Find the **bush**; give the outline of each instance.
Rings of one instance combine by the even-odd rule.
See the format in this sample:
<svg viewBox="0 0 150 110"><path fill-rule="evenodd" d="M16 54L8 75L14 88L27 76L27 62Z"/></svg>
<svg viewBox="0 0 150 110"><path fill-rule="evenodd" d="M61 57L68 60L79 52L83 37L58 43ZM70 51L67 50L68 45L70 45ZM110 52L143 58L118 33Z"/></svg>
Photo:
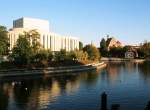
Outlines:
<svg viewBox="0 0 150 110"><path fill-rule="evenodd" d="M48 61L52 61L53 57L53 55L51 51L49 50L42 49L34 56L33 56L32 60L33 58L33 62L37 62Z"/></svg>
<svg viewBox="0 0 150 110"><path fill-rule="evenodd" d="M68 53L66 59L71 60L76 60L77 58L76 51L71 51L69 52Z"/></svg>
<svg viewBox="0 0 150 110"><path fill-rule="evenodd" d="M39 62L43 60L48 60L48 52L45 50L40 50L34 57L35 62Z"/></svg>
<svg viewBox="0 0 150 110"><path fill-rule="evenodd" d="M67 54L65 49L61 49L60 51L55 53L55 59L53 60L58 61L62 61L66 60L66 58Z"/></svg>

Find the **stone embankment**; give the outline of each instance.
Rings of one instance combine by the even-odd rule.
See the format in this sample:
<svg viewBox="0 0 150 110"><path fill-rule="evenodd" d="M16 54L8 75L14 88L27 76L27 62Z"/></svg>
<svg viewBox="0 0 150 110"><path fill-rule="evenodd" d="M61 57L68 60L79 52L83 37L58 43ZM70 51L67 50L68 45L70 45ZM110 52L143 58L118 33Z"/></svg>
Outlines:
<svg viewBox="0 0 150 110"><path fill-rule="evenodd" d="M24 76L39 75L44 75L49 74L51 75L59 73L65 73L78 72L92 70L94 70L105 67L107 65L103 62L99 63L96 63L84 65L77 66L73 66L59 67L50 67L44 68L28 69L14 69L4 70L0 70L0 77L11 77L20 76Z"/></svg>
<svg viewBox="0 0 150 110"><path fill-rule="evenodd" d="M148 60L144 59L132 59L120 58L116 58L112 57L108 58L109 57L105 57L101 58L101 61L107 62L105 61L109 62L107 61L119 61L117 62L128 61L137 63L141 63Z"/></svg>

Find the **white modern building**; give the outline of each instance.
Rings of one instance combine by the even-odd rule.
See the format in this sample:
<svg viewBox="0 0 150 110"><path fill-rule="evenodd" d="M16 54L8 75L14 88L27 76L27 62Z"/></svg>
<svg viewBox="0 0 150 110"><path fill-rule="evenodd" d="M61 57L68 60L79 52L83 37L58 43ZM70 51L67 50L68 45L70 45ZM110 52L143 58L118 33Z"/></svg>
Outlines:
<svg viewBox="0 0 150 110"><path fill-rule="evenodd" d="M43 20L39 19L29 18L24 17L13 21L13 28L9 30L8 35L8 36L10 43L10 50L12 50L12 49L16 44L16 42L19 37L19 35L24 34L24 32L27 32L31 30L36 30L40 35L40 43L43 47L45 49L51 49L51 51L60 51L62 49L66 49L66 51L70 51L72 50L79 49L79 39L75 37L68 36L64 36L54 33L50 32L49 29L49 22L47 20Z"/></svg>

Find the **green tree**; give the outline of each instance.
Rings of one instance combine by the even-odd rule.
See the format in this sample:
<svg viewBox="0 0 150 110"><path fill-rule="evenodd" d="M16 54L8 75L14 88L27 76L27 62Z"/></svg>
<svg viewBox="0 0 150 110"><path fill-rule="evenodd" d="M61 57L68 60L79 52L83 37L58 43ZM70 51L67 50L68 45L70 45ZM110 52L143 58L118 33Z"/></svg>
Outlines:
<svg viewBox="0 0 150 110"><path fill-rule="evenodd" d="M83 48L83 44L80 40L79 42L79 50L82 50Z"/></svg>
<svg viewBox="0 0 150 110"><path fill-rule="evenodd" d="M150 56L150 42L145 41L145 42L142 46L141 50L144 54L145 57Z"/></svg>
<svg viewBox="0 0 150 110"><path fill-rule="evenodd" d="M24 36L27 38L30 43L30 45L34 54L36 54L40 51L41 47L39 40L40 40L40 34L35 30L31 30L28 32L24 32Z"/></svg>
<svg viewBox="0 0 150 110"><path fill-rule="evenodd" d="M102 50L106 50L107 48L106 42L104 38L103 37L100 43L100 49Z"/></svg>
<svg viewBox="0 0 150 110"><path fill-rule="evenodd" d="M88 53L81 50L79 51L75 51L76 56L77 58L75 59L79 60L83 61L81 60L87 60L88 58Z"/></svg>
<svg viewBox="0 0 150 110"><path fill-rule="evenodd" d="M6 27L2 26L0 26L0 55L8 54L8 50L9 44L8 42L7 31Z"/></svg>
<svg viewBox="0 0 150 110"><path fill-rule="evenodd" d="M53 57L53 55L51 51L49 50L41 49L34 57L34 62L40 62L44 60L47 61L51 61Z"/></svg>
<svg viewBox="0 0 150 110"><path fill-rule="evenodd" d="M19 39L17 41L17 45L13 48L11 56L16 64L28 64L35 61L37 56L39 56L36 54L38 54L41 48L39 40L40 40L40 36L38 32L36 30L32 30L28 32L24 32L24 34L19 36ZM41 54L43 54L42 52Z"/></svg>
<svg viewBox="0 0 150 110"><path fill-rule="evenodd" d="M109 56L112 57L118 57L123 58L125 55L126 50L127 52L127 47L121 48L123 47L113 47L111 48L110 48L109 52Z"/></svg>
<svg viewBox="0 0 150 110"><path fill-rule="evenodd" d="M55 53L55 60L58 61L62 61L66 60L66 57L67 53L65 49L61 49L59 52Z"/></svg>
<svg viewBox="0 0 150 110"><path fill-rule="evenodd" d="M20 36L19 37L17 41L16 45L13 49L12 51L11 58L16 64L22 64L20 65L25 64L29 64L30 63L30 59L32 54L32 49L31 51L30 43L26 37L22 35Z"/></svg>
<svg viewBox="0 0 150 110"><path fill-rule="evenodd" d="M67 58L69 60L76 60L77 58L76 51L70 51L69 53L68 51Z"/></svg>
<svg viewBox="0 0 150 110"><path fill-rule="evenodd" d="M102 40L100 42L100 50L101 56L106 57L108 56L107 44L105 39L103 37Z"/></svg>
<svg viewBox="0 0 150 110"><path fill-rule="evenodd" d="M49 62L53 60L54 56L51 50L49 50L51 49L47 50L48 54L48 60Z"/></svg>
<svg viewBox="0 0 150 110"><path fill-rule="evenodd" d="M43 49L44 50L40 50L34 57L35 62L40 62L44 60L48 60L48 52L47 51Z"/></svg>
<svg viewBox="0 0 150 110"><path fill-rule="evenodd" d="M145 56L145 55L142 49L140 47L138 50L137 48L138 57L140 58L144 58Z"/></svg>
<svg viewBox="0 0 150 110"><path fill-rule="evenodd" d="M94 60L99 60L100 56L99 50L93 45L86 45L83 49L83 51L88 53L88 59L91 60L96 61Z"/></svg>

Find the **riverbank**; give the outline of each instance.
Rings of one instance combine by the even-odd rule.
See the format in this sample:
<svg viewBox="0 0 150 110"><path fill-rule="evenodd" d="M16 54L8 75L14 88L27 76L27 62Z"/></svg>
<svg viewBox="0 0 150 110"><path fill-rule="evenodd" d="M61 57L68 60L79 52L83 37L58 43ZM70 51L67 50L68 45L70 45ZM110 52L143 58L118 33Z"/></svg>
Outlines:
<svg viewBox="0 0 150 110"><path fill-rule="evenodd" d="M58 67L46 67L42 68L26 69L8 69L0 70L0 77L9 77L24 76L40 75L51 75L61 73L65 73L78 72L92 70L100 69L101 68L106 67L106 64L103 62L99 63L95 63L83 65L76 66L72 66Z"/></svg>
<svg viewBox="0 0 150 110"><path fill-rule="evenodd" d="M110 61L118 61L116 62L128 61L138 63L142 63L146 61L150 61L150 60L144 59L129 59L123 58L119 58L109 57L111 58L106 57L102 57L101 60L102 61L106 62L107 60L107 62Z"/></svg>

